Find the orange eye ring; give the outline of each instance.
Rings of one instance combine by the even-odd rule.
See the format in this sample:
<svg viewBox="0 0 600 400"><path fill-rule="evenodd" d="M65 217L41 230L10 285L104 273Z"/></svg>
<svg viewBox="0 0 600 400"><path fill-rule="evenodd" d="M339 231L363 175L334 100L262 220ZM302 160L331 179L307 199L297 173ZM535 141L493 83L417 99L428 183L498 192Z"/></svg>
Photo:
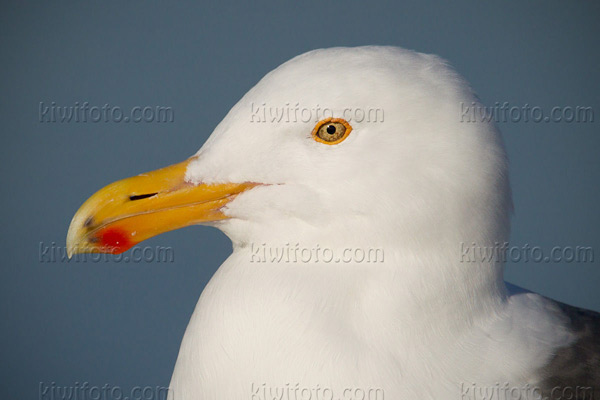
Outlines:
<svg viewBox="0 0 600 400"><path fill-rule="evenodd" d="M351 125L346 120L339 118L328 118L318 122L312 132L312 137L318 142L330 145L334 145L340 143L346 139L352 130Z"/></svg>

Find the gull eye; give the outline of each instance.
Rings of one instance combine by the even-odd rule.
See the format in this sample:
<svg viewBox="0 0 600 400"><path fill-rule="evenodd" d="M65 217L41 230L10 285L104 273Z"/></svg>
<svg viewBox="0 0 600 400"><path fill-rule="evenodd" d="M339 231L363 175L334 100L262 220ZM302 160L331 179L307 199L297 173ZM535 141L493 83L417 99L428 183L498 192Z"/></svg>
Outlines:
<svg viewBox="0 0 600 400"><path fill-rule="evenodd" d="M338 118L329 118L319 122L313 130L312 135L317 142L333 145L342 142L348 136L352 129L352 128L346 120Z"/></svg>

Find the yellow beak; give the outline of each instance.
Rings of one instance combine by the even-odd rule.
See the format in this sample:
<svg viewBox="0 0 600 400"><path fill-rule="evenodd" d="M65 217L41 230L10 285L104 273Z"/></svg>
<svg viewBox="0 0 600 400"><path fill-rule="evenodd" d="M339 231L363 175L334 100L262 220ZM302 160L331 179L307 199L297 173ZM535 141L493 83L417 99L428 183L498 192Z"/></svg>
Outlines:
<svg viewBox="0 0 600 400"><path fill-rule="evenodd" d="M184 179L187 167L192 158L181 163L112 183L95 193L81 206L72 219L67 236L67 250L70 258L73 254L94 252L119 254L144 240L164 232L199 223L228 219L220 209L241 193L258 185L257 183L193 184L187 183Z"/></svg>

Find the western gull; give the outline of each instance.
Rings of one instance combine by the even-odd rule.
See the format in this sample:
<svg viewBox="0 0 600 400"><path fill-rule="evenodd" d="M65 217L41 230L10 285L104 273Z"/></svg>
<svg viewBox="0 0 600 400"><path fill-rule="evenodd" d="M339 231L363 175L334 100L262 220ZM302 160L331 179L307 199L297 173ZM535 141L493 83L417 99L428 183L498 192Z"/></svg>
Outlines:
<svg viewBox="0 0 600 400"><path fill-rule="evenodd" d="M318 49L295 57L269 73L233 107L200 150L185 162L110 184L89 198L74 215L66 238L69 254L88 252L120 253L159 233L198 223L220 228L233 242L233 251L203 291L185 333L171 381L170 394L174 399L419 399L547 398L570 391L570 398L589 398L589 388L600 387L600 314L561 304L534 293L509 294L503 279L503 258L475 256L466 263L460 246L495 247L508 240L512 204L505 150L498 129L485 117L464 122L460 106L482 107L465 80L440 58L395 47L370 47Z"/></svg>

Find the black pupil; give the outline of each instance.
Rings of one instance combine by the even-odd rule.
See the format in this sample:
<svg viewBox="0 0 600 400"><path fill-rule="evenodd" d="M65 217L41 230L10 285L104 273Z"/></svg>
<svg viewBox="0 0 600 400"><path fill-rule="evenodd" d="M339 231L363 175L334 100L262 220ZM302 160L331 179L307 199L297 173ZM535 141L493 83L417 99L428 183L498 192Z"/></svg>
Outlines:
<svg viewBox="0 0 600 400"><path fill-rule="evenodd" d="M327 133L332 134L334 134L336 131L336 127L333 125L329 125L327 128Z"/></svg>

